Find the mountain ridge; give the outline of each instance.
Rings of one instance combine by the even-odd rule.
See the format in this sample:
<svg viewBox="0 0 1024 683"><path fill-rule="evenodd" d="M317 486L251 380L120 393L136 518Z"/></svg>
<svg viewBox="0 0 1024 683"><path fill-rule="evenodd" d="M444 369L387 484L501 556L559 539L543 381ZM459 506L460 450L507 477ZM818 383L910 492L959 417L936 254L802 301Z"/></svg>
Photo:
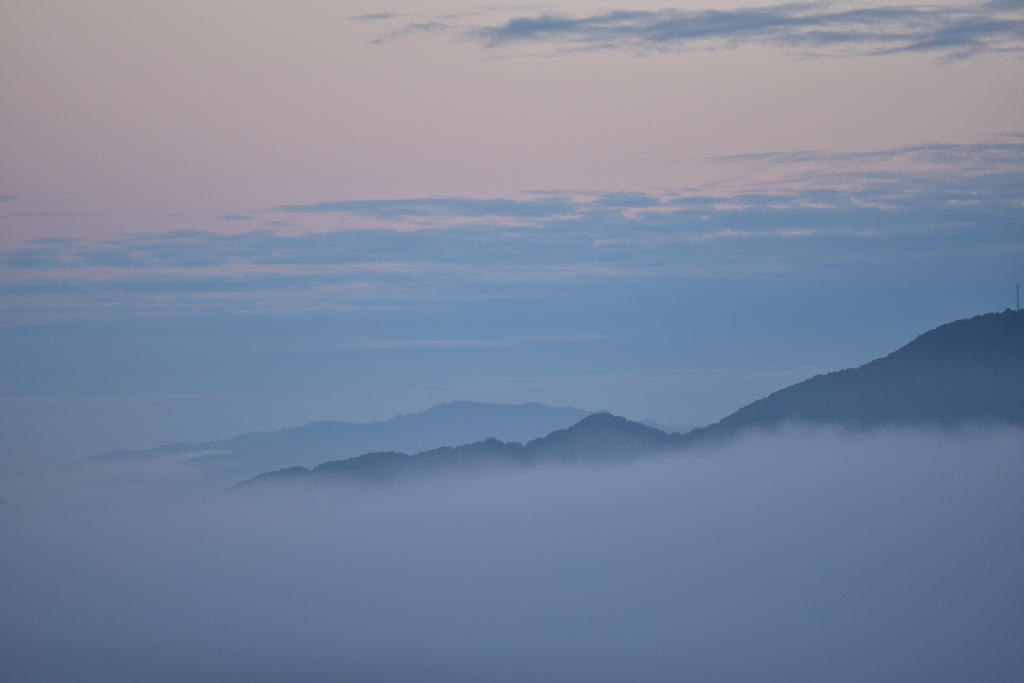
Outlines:
<svg viewBox="0 0 1024 683"><path fill-rule="evenodd" d="M262 474L237 484L232 488L248 486L270 480L295 480L305 478L342 478L367 482L386 483L410 476L448 472L468 472L497 465L526 466L543 462L599 462L648 455L654 452L669 451L682 445L683 437L678 433L669 433L604 412L589 415L575 424L524 443L502 441L493 437L477 442L456 446L445 446L412 454L391 451L366 453L355 457L323 463L313 468L299 466Z"/></svg>
<svg viewBox="0 0 1024 683"><path fill-rule="evenodd" d="M769 394L743 407L714 424L688 432L690 438L730 434L750 428L772 428L787 422L807 422L854 428L931 424L952 427L972 422L1024 424L1024 311L1006 310L1000 313L988 313L944 324L926 332L891 353L860 366L817 375Z"/></svg>
<svg viewBox="0 0 1024 683"><path fill-rule="evenodd" d="M318 421L274 431L245 433L228 439L194 444L182 443L160 446L152 449L111 451L88 457L83 464L117 466L148 462L174 462L197 482L206 482L219 488L264 472L295 466L314 466L326 461L356 456L371 451L403 451L416 452L451 444L472 442L494 436L510 440L526 441L576 423L590 412L575 408L547 406L536 402L520 404L498 404L467 401L455 401L438 404L418 413L402 414L380 422L358 423L339 421Z"/></svg>
<svg viewBox="0 0 1024 683"><path fill-rule="evenodd" d="M572 425L525 443L506 443L494 438L454 447L447 446L410 455L397 452L367 453L347 460L327 462L311 469L302 467L262 474L235 486L286 478L339 478L383 482L418 473L476 469L496 464L521 466L541 462L598 462L683 449L710 439L727 437L749 429L771 429L787 423L806 423L854 428L932 424L957 426L973 422L1024 424L1024 312L1007 310L954 321L929 330L895 351L861 366L814 376L748 404L716 423L681 434L667 432L606 413L595 413Z"/></svg>

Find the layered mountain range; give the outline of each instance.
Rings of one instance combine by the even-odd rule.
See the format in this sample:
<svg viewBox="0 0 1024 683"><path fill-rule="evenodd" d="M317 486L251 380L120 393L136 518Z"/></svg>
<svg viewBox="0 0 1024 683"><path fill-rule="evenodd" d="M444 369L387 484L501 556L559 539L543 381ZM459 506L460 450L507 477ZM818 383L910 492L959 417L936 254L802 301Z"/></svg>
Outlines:
<svg viewBox="0 0 1024 683"><path fill-rule="evenodd" d="M242 484L270 481L329 479L385 483L412 476L475 471L506 465L523 466L545 462L579 463L618 460L677 449L685 443L685 437L677 433L669 433L607 413L597 413L588 416L572 426L522 444L517 442L506 442L493 438L461 446L436 448L412 455L396 452L375 452L347 459L328 462L311 469L299 466L261 475Z"/></svg>
<svg viewBox="0 0 1024 683"><path fill-rule="evenodd" d="M457 401L438 405L419 413L402 414L385 421L364 423L325 421L269 432L253 432L227 439L193 444L178 443L145 450L118 450L95 455L86 460L89 464L137 469L144 466L174 463L185 478L201 485L224 486L268 471L297 466L315 466L326 461L353 457L371 451L420 451L451 444L467 443L490 438L524 442L574 424L590 413L579 409L551 407L536 403L505 405Z"/></svg>
<svg viewBox="0 0 1024 683"><path fill-rule="evenodd" d="M358 457L327 462L312 469L298 466L262 475L242 484L290 480L338 480L388 482L405 477L457 471L465 472L496 466L521 466L544 462L589 462L619 460L683 449L713 439L721 439L749 429L773 429L784 424L799 423L861 429L894 426L933 425L955 427L971 423L1024 425L1024 312L1007 310L949 323L928 332L886 356L859 367L812 377L750 404L710 426L680 434L667 432L617 416L601 413L590 415L571 426L522 444L491 438L462 446L433 448L412 455L393 451L367 453Z"/></svg>

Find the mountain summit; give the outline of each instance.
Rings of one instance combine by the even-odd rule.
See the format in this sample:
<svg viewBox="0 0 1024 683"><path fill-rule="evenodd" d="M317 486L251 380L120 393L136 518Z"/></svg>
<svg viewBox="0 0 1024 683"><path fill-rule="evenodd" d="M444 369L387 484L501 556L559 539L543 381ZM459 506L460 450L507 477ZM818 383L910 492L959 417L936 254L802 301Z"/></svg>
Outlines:
<svg viewBox="0 0 1024 683"><path fill-rule="evenodd" d="M955 426L971 423L1001 423L1024 424L1024 311L1007 310L1001 313L990 313L948 323L923 334L900 349L859 367L816 376L749 404L715 424L689 433L691 437L734 433L747 428L770 428L786 422L829 424L855 428L929 424Z"/></svg>

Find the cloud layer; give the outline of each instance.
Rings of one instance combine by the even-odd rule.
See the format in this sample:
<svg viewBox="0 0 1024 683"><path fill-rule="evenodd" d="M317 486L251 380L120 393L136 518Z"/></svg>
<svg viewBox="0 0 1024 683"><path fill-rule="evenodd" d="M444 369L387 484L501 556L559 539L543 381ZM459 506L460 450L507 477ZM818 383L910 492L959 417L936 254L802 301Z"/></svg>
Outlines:
<svg viewBox="0 0 1024 683"><path fill-rule="evenodd" d="M876 55L918 51L950 58L962 58L986 52L1005 51L1019 52L1024 46L1024 5L1018 0L994 0L989 2L948 5L873 5L830 2L800 2L758 7L716 10L609 11L584 17L549 13L511 18L503 23L466 29L462 35L491 47L528 43L551 44L574 49L686 50L758 44L815 55Z"/></svg>
<svg viewBox="0 0 1024 683"><path fill-rule="evenodd" d="M704 453L601 468L543 469L522 474L455 479L388 490L292 490L212 501L87 502L57 491L52 499L0 508L6 560L0 564L0 677L13 683L71 678L77 681L384 681L417 680L478 681L680 681L962 680L1017 681L1024 671L1022 605L1024 509L1019 431L949 433L890 432L855 436L826 432L761 435Z"/></svg>
<svg viewBox="0 0 1024 683"><path fill-rule="evenodd" d="M959 259L1019 256L1024 178L1024 144L1012 140L980 145L935 145L864 154L796 153L731 157L719 161L765 177L755 182L675 191L576 193L540 192L517 199L481 199L456 197L345 201L283 206L228 217L267 224L316 218L333 226L324 231L284 233L266 228L231 234L191 231L144 233L106 240L37 238L0 253L0 262L9 276L2 286L9 306L44 313L32 302L87 299L95 306L149 300L157 307L186 299L237 306L252 296L264 307L270 293L288 306L373 306L418 300L429 292L439 302L478 294L577 282L717 279L739 275L756 278L785 273L808 276L828 270L884 269L895 260L914 259L926 267Z"/></svg>

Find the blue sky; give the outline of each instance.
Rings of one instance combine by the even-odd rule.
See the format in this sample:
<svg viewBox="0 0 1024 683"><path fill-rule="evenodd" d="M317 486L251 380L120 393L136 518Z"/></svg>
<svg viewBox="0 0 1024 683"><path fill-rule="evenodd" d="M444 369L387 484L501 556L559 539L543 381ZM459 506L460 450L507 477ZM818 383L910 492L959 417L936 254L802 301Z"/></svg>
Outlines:
<svg viewBox="0 0 1024 683"><path fill-rule="evenodd" d="M323 419L371 420L458 399L574 405L682 426L708 423L762 395L810 375L866 362L942 322L1014 305L1014 284L1024 279L1024 3L829 3L611 6L574 2L492 8L445 3L301 3L288 10L230 2L79 5L57 1L55 14L33 3L11 2L3 11L0 154L10 161L0 172L0 422L11 458L69 457L98 450L220 437Z"/></svg>

